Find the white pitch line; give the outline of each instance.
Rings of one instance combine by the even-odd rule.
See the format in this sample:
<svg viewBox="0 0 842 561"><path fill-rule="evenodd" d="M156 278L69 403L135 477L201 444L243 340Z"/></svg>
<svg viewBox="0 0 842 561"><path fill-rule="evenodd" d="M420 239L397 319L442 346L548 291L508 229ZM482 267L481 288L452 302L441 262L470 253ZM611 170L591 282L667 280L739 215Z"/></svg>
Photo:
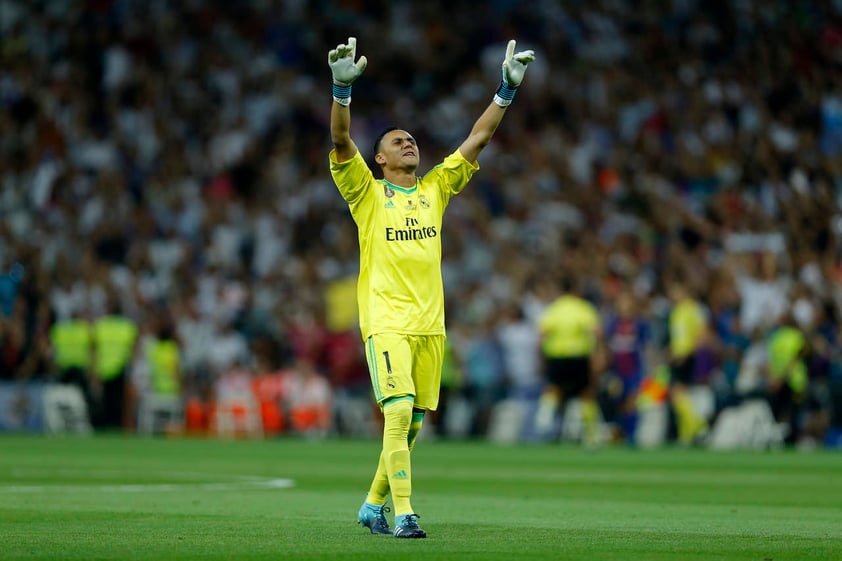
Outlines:
<svg viewBox="0 0 842 561"><path fill-rule="evenodd" d="M31 478L35 476L44 478L59 477L69 477L73 478L81 476L94 477L105 479L119 479L125 477L125 470L113 469L49 468L27 467L25 468L14 468L6 471L11 477L24 478ZM265 480L266 476L242 475L234 475L223 473L216 473L166 470L155 471L151 470L143 472L147 476L155 476L163 479L182 480L194 480L217 481L223 479L242 481L260 481Z"/></svg>
<svg viewBox="0 0 842 561"><path fill-rule="evenodd" d="M49 485L0 485L0 493L38 493L92 491L134 493L139 492L189 490L214 490L219 491L238 490L248 488L259 488L282 489L292 488L295 484L292 479L277 478L249 481L234 482L204 483L195 484L185 483L144 484L102 484L98 485L84 484L75 485L71 484Z"/></svg>

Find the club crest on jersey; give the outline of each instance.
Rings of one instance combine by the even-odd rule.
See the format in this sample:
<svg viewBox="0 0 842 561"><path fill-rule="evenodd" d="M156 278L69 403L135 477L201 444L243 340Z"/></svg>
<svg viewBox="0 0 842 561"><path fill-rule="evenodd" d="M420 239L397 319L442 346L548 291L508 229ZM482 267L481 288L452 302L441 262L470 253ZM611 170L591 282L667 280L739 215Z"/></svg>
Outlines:
<svg viewBox="0 0 842 561"><path fill-rule="evenodd" d="M419 196L419 203L422 208L427 209L430 207L429 201L426 198L423 194Z"/></svg>
<svg viewBox="0 0 842 561"><path fill-rule="evenodd" d="M392 198L395 194L388 184L384 184L384 193L387 198Z"/></svg>

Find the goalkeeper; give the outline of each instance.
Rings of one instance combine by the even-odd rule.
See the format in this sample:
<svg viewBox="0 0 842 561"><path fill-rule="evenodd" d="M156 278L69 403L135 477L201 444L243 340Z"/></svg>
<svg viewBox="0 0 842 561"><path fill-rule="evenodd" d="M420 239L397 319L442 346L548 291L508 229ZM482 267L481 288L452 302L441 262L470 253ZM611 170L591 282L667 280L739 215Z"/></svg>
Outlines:
<svg viewBox="0 0 842 561"><path fill-rule="evenodd" d="M459 193L479 167L477 158L494 133L523 80L527 65L535 59L532 50L515 53L515 40L509 41L502 65L502 80L493 98L461 145L438 165L419 178L420 149L411 133L399 128L389 128L378 137L373 148L374 160L380 167L383 179L375 179L350 135L350 110L352 83L366 70L366 57L356 58L356 39L352 37L329 52L328 60L333 76L333 98L330 127L333 148L329 156L331 174L356 223L360 248L360 268L357 288L360 323L374 394L384 416L382 451L371 486L357 520L374 534L392 534L399 538L426 538L411 503L411 474L410 453L421 428L425 412L437 409L445 335L441 253L442 217L451 197ZM393 532L386 518L386 498L391 494L395 515Z"/></svg>

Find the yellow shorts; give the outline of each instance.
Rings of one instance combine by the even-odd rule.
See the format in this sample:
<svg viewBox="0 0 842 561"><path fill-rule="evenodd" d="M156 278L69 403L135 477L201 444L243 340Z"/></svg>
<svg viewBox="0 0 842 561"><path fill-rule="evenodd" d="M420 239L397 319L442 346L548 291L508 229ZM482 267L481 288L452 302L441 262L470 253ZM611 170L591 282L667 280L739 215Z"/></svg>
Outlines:
<svg viewBox="0 0 842 561"><path fill-rule="evenodd" d="M370 336L366 342L366 355L375 398L380 406L387 399L409 395L414 397L414 408L433 411L438 406L445 335L422 336L393 333L381 333Z"/></svg>

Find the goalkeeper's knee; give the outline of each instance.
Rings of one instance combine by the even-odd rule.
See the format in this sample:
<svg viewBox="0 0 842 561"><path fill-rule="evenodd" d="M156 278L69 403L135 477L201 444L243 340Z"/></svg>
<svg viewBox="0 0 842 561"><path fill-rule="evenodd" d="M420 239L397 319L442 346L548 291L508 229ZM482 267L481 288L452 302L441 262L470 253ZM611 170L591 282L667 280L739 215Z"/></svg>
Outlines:
<svg viewBox="0 0 842 561"><path fill-rule="evenodd" d="M412 421L412 416L413 400L412 396L390 399L383 404L384 424L384 440L392 439L407 442Z"/></svg>

